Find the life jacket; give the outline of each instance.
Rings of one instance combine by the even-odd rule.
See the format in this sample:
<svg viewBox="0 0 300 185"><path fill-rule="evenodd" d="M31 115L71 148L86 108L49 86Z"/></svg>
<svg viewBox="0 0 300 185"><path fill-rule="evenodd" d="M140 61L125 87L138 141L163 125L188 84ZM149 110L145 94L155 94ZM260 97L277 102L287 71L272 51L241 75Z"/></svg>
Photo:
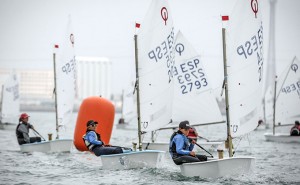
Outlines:
<svg viewBox="0 0 300 185"><path fill-rule="evenodd" d="M295 126L291 128L290 135L293 136L299 136L300 134L300 132L298 126Z"/></svg>
<svg viewBox="0 0 300 185"><path fill-rule="evenodd" d="M197 139L197 135L194 129L192 127L191 129L190 127L189 132L187 137L191 139Z"/></svg>
<svg viewBox="0 0 300 185"><path fill-rule="evenodd" d="M16 130L16 135L18 139L24 139L23 132L22 132L18 130L22 123L23 125L23 122L22 121L17 125Z"/></svg>
<svg viewBox="0 0 300 185"><path fill-rule="evenodd" d="M91 132L91 130L87 130L85 135L83 135L83 140L88 149L91 151L97 146L99 146L94 144L93 144L89 142L89 141L85 139L85 136L89 133L87 132ZM97 139L98 140L102 142L104 141L101 141L101 137L100 134L99 134L94 131L92 131L95 135Z"/></svg>
<svg viewBox="0 0 300 185"><path fill-rule="evenodd" d="M177 153L176 148L176 144L173 140L174 137L178 134L184 135L183 134L179 129L178 131L173 133L170 139L169 152L171 154L172 158L176 158L181 156L185 156L181 154L179 154ZM185 142L183 148L184 150L188 150L189 145L187 144L189 143Z"/></svg>

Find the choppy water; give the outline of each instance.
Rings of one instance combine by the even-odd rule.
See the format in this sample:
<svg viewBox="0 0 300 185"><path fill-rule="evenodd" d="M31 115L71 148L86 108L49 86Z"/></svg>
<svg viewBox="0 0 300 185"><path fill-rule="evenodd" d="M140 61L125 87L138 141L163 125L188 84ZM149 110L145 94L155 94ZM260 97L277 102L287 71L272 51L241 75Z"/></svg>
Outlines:
<svg viewBox="0 0 300 185"><path fill-rule="evenodd" d="M256 165L254 173L245 175L213 179L189 178L185 177L180 174L180 169L166 156L159 168L155 169L145 169L123 170L114 171L101 169L101 164L98 158L87 152L82 153L73 148L71 153L50 153L48 154L35 152L33 153L21 153L15 137L15 125L0 131L1 136L0 141L0 184L88 184L162 184L166 185L171 184L241 184L300 184L300 180L299 176L300 172L300 144L291 143L289 144L266 142L263 135L267 130L260 130L253 132L241 140L235 141L236 153L237 156L245 155L256 157ZM55 123L55 118L54 113L30 112L30 120L36 128L45 138L49 132L55 133L54 127ZM136 127L131 124L130 129L118 129L114 127L111 144L125 146L129 146L134 139L136 139L137 134L134 128ZM226 129L221 126L221 128L211 130L209 135L206 127L197 129L202 135L212 138L215 136L223 136L219 131ZM65 138L72 138L74 125L69 125L64 134ZM167 140L170 135L162 133L157 137ZM74 114L74 124L76 121L76 114ZM117 123L118 114L115 120Z"/></svg>

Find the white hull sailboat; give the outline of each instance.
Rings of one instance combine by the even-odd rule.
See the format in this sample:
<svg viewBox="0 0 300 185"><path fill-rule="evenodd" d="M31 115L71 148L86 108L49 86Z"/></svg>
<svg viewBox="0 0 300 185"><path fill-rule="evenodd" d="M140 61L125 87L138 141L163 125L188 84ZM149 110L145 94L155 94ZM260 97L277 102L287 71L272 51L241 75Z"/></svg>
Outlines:
<svg viewBox="0 0 300 185"><path fill-rule="evenodd" d="M275 133L277 127L290 126L290 129L296 120L300 121L299 106L300 108L300 87L299 89L300 72L299 70L300 62L295 56L291 63L288 67L278 79L275 83L274 107L273 109L274 113L273 124L273 133L266 133L264 138L268 141L279 142L283 142L287 143L291 142L295 142L300 143L300 136L290 136L290 133Z"/></svg>
<svg viewBox="0 0 300 185"><path fill-rule="evenodd" d="M222 28L223 44L224 78L223 89L225 89L226 112L227 126L227 140L229 153L228 158L211 159L206 162L188 163L180 165L181 174L185 176L196 176L206 178L242 174L251 172L255 164L255 158L251 157L233 157L232 144L232 138L242 136L254 130L257 126L257 121L259 117L259 107L261 103L262 79L263 53L263 41L261 16L261 12L258 8L258 2L253 2L250 0L238 1L230 17L226 16L222 16L222 20L229 20L228 29ZM248 48L252 52L245 52L244 43L250 44L253 38L257 39L256 45ZM229 54L227 59L227 52Z"/></svg>
<svg viewBox="0 0 300 185"><path fill-rule="evenodd" d="M300 143L300 137L298 136L291 136L288 134L281 133L277 133L273 135L272 133L266 133L264 134L266 141L276 142L287 143Z"/></svg>
<svg viewBox="0 0 300 185"><path fill-rule="evenodd" d="M21 145L20 146L22 152L41 152L45 153L50 152L70 152L71 146L72 148L73 140L71 139L56 139L58 140L44 141L36 143L25 144Z"/></svg>
<svg viewBox="0 0 300 185"><path fill-rule="evenodd" d="M255 163L255 158L251 157L231 157L233 158L215 159L210 159L209 157L208 161L202 162L191 163L187 163L180 165L180 167L182 175L189 177L197 176L201 176L203 178L213 178L242 174L253 172Z"/></svg>
<svg viewBox="0 0 300 185"><path fill-rule="evenodd" d="M124 169L145 168L157 168L162 160L163 156L164 156L165 152L156 150L146 150L144 151L134 151L126 153L121 154L105 155L101 156L102 166L103 164L103 169L116 169L120 170Z"/></svg>
<svg viewBox="0 0 300 185"><path fill-rule="evenodd" d="M56 124L56 136L55 140L52 140L52 136L49 136L49 141L45 141L34 143L20 145L21 152L70 152L71 148L73 144L73 139L63 139L59 137L60 128L71 122L71 118L73 110L75 96L76 90L76 65L74 47L74 36L71 30L71 21L69 17L69 21L66 34L64 38L64 45L62 46L62 50L57 56L56 52L53 53L54 73L55 90L54 88L55 96ZM55 51L58 51L59 46L55 44Z"/></svg>
<svg viewBox="0 0 300 185"><path fill-rule="evenodd" d="M138 35L134 35L135 47L136 81L136 86L138 129L138 142L136 151L127 153L101 156L104 169L125 169L145 167L156 167L159 163L161 159L161 155L165 153L165 151L152 150L143 151L141 133L156 130L169 123L172 115L171 110L172 102L171 102L173 82L170 72L173 65L172 47L174 36L174 32L173 23L170 10L167 1L153 0L147 13ZM156 47L164 48L167 50L160 54L164 57L156 56L155 49ZM166 47L161 44L171 44ZM136 28L141 25L136 24Z"/></svg>

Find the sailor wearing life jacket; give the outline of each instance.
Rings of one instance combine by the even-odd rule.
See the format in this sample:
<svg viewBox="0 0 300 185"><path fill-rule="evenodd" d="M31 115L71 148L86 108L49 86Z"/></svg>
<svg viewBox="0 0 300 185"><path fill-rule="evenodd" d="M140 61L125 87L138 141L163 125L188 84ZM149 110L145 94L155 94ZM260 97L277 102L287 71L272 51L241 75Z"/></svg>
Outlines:
<svg viewBox="0 0 300 185"><path fill-rule="evenodd" d="M29 117L28 114L24 113L20 114L19 123L16 128L16 135L19 145L25 144L28 143L41 142L41 138L39 137L29 137L29 129L34 129L33 125L32 125L29 123L28 122Z"/></svg>
<svg viewBox="0 0 300 185"><path fill-rule="evenodd" d="M180 122L178 131L174 133L173 134L170 139L169 150L171 156L173 160L176 165L179 165L183 163L189 163L194 162L207 161L207 157L204 155L196 155L194 151L193 150L195 142L195 140L193 140L189 145L189 141L187 137L187 136L189 132L190 126L188 121L184 121Z"/></svg>
<svg viewBox="0 0 300 185"><path fill-rule="evenodd" d="M123 153L123 151L121 147L114 147L109 145L105 145L103 141L101 141L101 137L100 134L96 133L96 131L95 131L98 124L98 122L93 120L89 120L87 123L87 129L86 133L83 137L84 142L88 149L92 152L97 156L106 155Z"/></svg>
<svg viewBox="0 0 300 185"><path fill-rule="evenodd" d="M290 133L291 136L300 136L300 125L299 121L295 121L295 125L291 128Z"/></svg>
<svg viewBox="0 0 300 185"><path fill-rule="evenodd" d="M189 132L187 136L187 137L189 140L191 144L192 140L195 140L197 143L198 134L195 128L194 127L190 127L192 128L189 128Z"/></svg>

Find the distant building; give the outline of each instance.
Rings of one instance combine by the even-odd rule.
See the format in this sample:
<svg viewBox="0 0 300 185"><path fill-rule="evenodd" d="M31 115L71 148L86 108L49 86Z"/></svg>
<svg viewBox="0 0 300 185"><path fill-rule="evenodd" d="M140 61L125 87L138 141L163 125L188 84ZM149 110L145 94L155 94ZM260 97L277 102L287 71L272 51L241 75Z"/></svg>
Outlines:
<svg viewBox="0 0 300 185"><path fill-rule="evenodd" d="M111 61L107 58L101 57L76 57L77 65L78 95L77 99L81 100L87 97L92 96L101 96L107 99L111 99L112 94L111 90L112 78L112 65Z"/></svg>
<svg viewBox="0 0 300 185"><path fill-rule="evenodd" d="M54 81L53 70L16 70L16 72L20 78L20 97L23 99L51 99L53 95L54 83ZM0 72L0 79L4 79L3 80L7 78L7 77L11 72L11 70L5 69L1 69ZM0 83L1 85L5 82L1 80Z"/></svg>
<svg viewBox="0 0 300 185"><path fill-rule="evenodd" d="M108 58L94 57L76 57L77 65L77 95L75 105L79 106L82 100L87 97L92 96L101 96L107 99L111 99L112 97L111 89L112 77L112 64ZM48 110L54 110L54 101L55 101L53 93L54 89L54 70L22 70L15 70L20 78L20 88L19 86L21 109L24 108L25 109L33 107L33 109ZM0 69L0 85L2 85L12 71L8 69Z"/></svg>

